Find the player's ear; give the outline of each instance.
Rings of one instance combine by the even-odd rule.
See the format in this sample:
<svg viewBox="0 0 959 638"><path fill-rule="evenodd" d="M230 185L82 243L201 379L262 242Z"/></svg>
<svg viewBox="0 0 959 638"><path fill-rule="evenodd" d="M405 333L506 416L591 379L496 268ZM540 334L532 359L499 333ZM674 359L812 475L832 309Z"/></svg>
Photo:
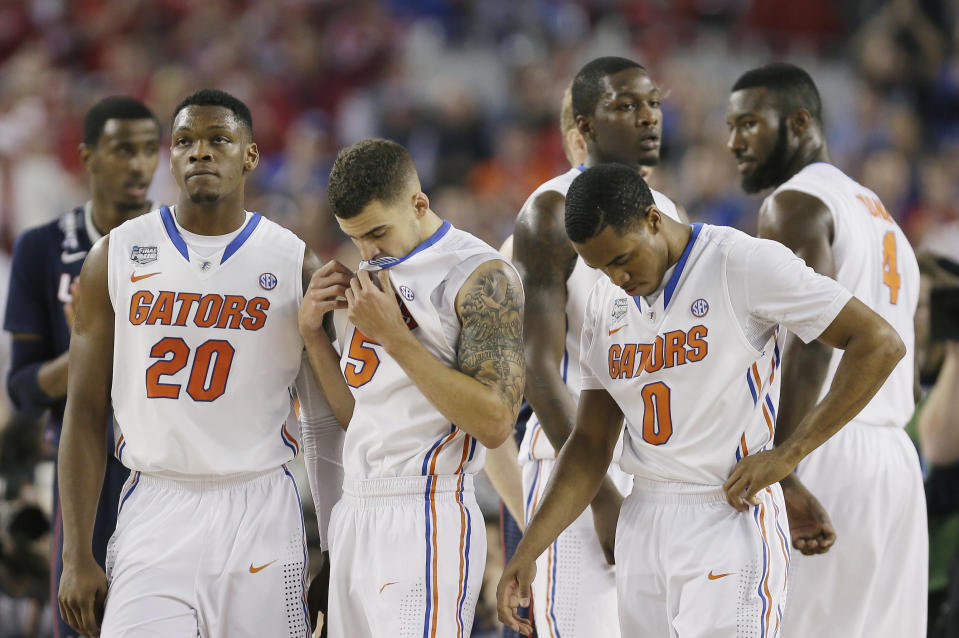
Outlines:
<svg viewBox="0 0 959 638"><path fill-rule="evenodd" d="M587 116L581 115L575 116L576 127L579 131L585 140L590 139L593 135L593 126L591 121Z"/></svg>
<svg viewBox="0 0 959 638"><path fill-rule="evenodd" d="M252 171L257 167L259 159L259 153L258 148L255 142L252 142L246 146L243 167L244 172L247 173Z"/></svg>
<svg viewBox="0 0 959 638"><path fill-rule="evenodd" d="M92 157L94 150L85 143L81 142L78 146L77 153L78 151L78 156L83 165L89 169L89 163Z"/></svg>
<svg viewBox="0 0 959 638"><path fill-rule="evenodd" d="M654 205L649 205L646 210L645 221L648 230L658 232L662 225L662 212Z"/></svg>
<svg viewBox="0 0 959 638"><path fill-rule="evenodd" d="M422 217L430 209L430 203L427 195L421 191L417 191L412 197L412 203L416 217Z"/></svg>
<svg viewBox="0 0 959 638"><path fill-rule="evenodd" d="M804 133L808 129L812 122L812 117L808 110L804 108L800 108L800 109L788 117L788 125L793 133L797 135Z"/></svg>

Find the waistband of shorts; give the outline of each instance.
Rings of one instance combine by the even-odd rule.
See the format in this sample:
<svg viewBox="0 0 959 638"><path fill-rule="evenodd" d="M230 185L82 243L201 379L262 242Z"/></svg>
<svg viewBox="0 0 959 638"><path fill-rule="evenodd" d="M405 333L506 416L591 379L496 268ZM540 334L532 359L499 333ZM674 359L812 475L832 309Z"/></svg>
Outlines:
<svg viewBox="0 0 959 638"><path fill-rule="evenodd" d="M227 475L225 476L172 477L140 472L134 480L145 485L149 485L165 489L188 492L203 492L227 490L252 484L260 481L269 480L276 475L281 475L290 470L284 465L277 468L258 472Z"/></svg>
<svg viewBox="0 0 959 638"><path fill-rule="evenodd" d="M722 486L697 484L681 482L660 481L634 476L633 481L633 488L630 496L644 503L665 504L705 504L721 502L726 502L726 497Z"/></svg>
<svg viewBox="0 0 959 638"><path fill-rule="evenodd" d="M355 505L364 504L378 505L410 503L422 503L426 497L435 501L447 500L456 501L461 490L464 493L473 493L473 475L468 473L456 475L405 476L399 477L364 479L345 477L343 485L343 500Z"/></svg>

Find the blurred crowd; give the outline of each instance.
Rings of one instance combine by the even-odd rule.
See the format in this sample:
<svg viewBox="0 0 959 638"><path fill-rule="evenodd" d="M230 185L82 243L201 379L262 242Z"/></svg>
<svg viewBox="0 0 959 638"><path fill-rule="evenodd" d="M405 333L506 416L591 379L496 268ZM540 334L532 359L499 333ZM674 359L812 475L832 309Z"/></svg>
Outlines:
<svg viewBox="0 0 959 638"><path fill-rule="evenodd" d="M7 284L6 266L14 238L25 229L48 220L86 200L84 175L77 154L85 110L106 94L128 94L144 100L167 126L174 105L195 89L207 86L227 90L250 105L262 163L248 182L249 206L296 231L322 256L357 260L328 210L325 190L330 167L338 148L369 136L391 137L410 148L436 212L496 246L511 232L516 213L534 187L567 168L557 122L561 95L579 66L597 55L623 55L644 63L664 93L663 161L649 181L686 207L692 219L754 231L760 197L743 195L726 142L725 110L729 87L744 70L778 58L808 69L821 90L832 161L878 194L916 246L959 261L959 0L634 0L205 0L7 0L0 3L0 294ZM19 550L42 541L46 489L32 468L52 451L43 449L38 427L11 414L0 398L0 413L8 423L0 440L0 558L27 554ZM48 598L43 562L0 560L0 636L12 614L42 635L42 621L26 601ZM156 202L174 202L176 189L163 158L150 194ZM0 340L0 365L6 365L6 340Z"/></svg>

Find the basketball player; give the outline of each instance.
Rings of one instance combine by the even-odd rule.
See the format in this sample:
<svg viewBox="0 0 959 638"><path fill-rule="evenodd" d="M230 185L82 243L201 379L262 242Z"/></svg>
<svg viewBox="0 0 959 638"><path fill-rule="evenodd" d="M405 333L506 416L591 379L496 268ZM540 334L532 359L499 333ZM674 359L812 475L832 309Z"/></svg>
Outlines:
<svg viewBox="0 0 959 638"><path fill-rule="evenodd" d="M50 410L45 438L55 447L59 441L66 395L69 339L77 300L73 298L73 286L87 252L98 239L118 225L151 209L153 204L145 198L157 165L160 130L158 121L149 108L131 97L115 96L98 101L85 115L80 157L87 172L91 200L51 222L25 232L14 247L4 329L12 334L12 358L7 387L17 409L34 414ZM92 536L93 556L102 568L109 538L115 526L120 490L129 473L119 461L111 458L106 468ZM53 503L54 517L51 562L51 599L55 599L62 567L62 522L55 473ZM60 616L56 605L52 605L54 638L66 638L74 633ZM112 432L107 432L103 445L112 450Z"/></svg>
<svg viewBox="0 0 959 638"><path fill-rule="evenodd" d="M296 328L304 281L316 259L292 233L243 208L245 178L259 163L249 110L242 102L219 90L202 90L186 98L174 112L170 168L181 190L175 208L164 207L123 224L93 246L80 276L80 304L71 343L69 386L59 467L64 526L64 568L59 597L61 613L73 627L94 636L309 636L305 598L306 552L302 512L293 479L285 465L299 451L298 428L286 420L292 406L289 391L301 366L303 345ZM107 552L106 578L89 551L94 511L104 464L102 440L111 397L114 408L117 458L133 471L121 495L116 529ZM306 422L336 428L328 408L325 422L317 418L305 392L300 394Z"/></svg>
<svg viewBox="0 0 959 638"><path fill-rule="evenodd" d="M640 170L658 163L662 122L661 93L643 66L628 59L602 56L583 66L571 84L571 118L586 146L586 158L567 172L543 184L531 194L518 215L514 234L513 261L522 277L527 299L525 320L527 375L526 398L535 411L527 425L519 456L522 465L527 519L534 513L554 467L556 454L573 429L579 386L578 352L586 295L602 274L580 260L566 235L563 222L566 191L573 179L589 166L609 160ZM615 577L612 555L616 522L623 493L629 493L631 478L613 464L590 509L565 530L539 559L537 579L533 586L533 609L538 635L551 638L592 634L618 636ZM684 216L666 196L653 190L658 209L677 220Z"/></svg>
<svg viewBox="0 0 959 638"><path fill-rule="evenodd" d="M344 496L334 509L330 530L332 565L329 623L331 638L416 635L452 637L470 635L485 564L486 548L485 526L472 492L472 475L482 467L486 447L497 447L509 436L520 405L524 383L522 341L522 289L518 276L493 248L444 221L431 210L408 151L394 142L371 138L340 151L331 172L328 196L339 226L359 248L363 261L357 274L332 261L314 275L300 314L300 327L317 378L340 421L349 421L344 447ZM341 358L321 332L322 316L335 307L347 307L349 321Z"/></svg>
<svg viewBox="0 0 959 638"><path fill-rule="evenodd" d="M562 530L579 516L602 484L627 415L621 466L634 476L633 489L623 505L615 544L620 627L623 635L689 637L778 634L785 597L788 554L785 510L777 481L863 407L906 351L892 327L832 280L815 273L782 246L723 227L682 224L661 213L644 181L633 169L603 163L575 178L566 197L565 231L585 263L608 275L594 286L587 301L580 352L582 383L576 427L561 453L546 493L501 581L498 593L500 620L528 633L529 626L514 615L536 572L535 560ZM771 449L777 392L778 330L780 323L806 340L818 339L846 351L831 390L782 445Z"/></svg>
<svg viewBox="0 0 959 638"><path fill-rule="evenodd" d="M737 160L744 190L751 193L776 188L762 204L759 219L759 235L780 242L804 259L817 272L835 279L896 328L908 352L870 403L843 430L800 464L796 474L831 514L837 539L828 555L799 557L794 564L790 583L790 610L783 630L786 638L816 635L881 638L925 635L928 539L923 487L917 453L903 429L913 412L914 338L913 318L917 305L919 281L918 264L908 241L876 195L831 164L822 128L821 99L808 73L789 64L776 64L747 71L733 86L728 108L729 148ZM803 344L792 334L785 341L783 383L776 437L777 446L789 439L836 377L841 354L818 343ZM793 527L793 501L811 498L792 477L783 486Z"/></svg>

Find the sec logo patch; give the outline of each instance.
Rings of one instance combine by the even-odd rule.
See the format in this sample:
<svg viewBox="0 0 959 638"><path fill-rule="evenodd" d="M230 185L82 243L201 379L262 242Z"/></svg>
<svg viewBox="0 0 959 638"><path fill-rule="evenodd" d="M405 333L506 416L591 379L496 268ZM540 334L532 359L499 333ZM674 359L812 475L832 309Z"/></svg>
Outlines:
<svg viewBox="0 0 959 638"><path fill-rule="evenodd" d="M701 298L693 302L690 309L693 315L698 318L702 318L707 314L709 309L709 305L705 299Z"/></svg>
<svg viewBox="0 0 959 638"><path fill-rule="evenodd" d="M275 275L271 273L262 273L259 278L259 284L263 289L267 290L271 290L275 288L278 282L278 281Z"/></svg>
<svg viewBox="0 0 959 638"><path fill-rule="evenodd" d="M415 296L412 290L408 287L402 284L399 288L400 293L406 300L410 301L414 300Z"/></svg>

